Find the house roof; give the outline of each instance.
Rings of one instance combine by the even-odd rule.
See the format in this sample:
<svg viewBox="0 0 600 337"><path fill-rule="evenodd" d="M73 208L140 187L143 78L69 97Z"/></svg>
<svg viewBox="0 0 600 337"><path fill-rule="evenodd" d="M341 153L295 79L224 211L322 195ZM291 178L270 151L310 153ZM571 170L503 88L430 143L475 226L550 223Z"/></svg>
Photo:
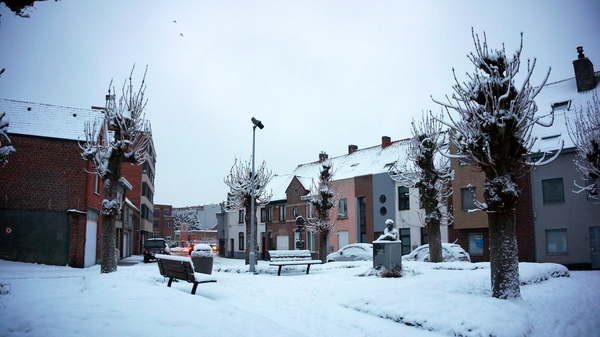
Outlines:
<svg viewBox="0 0 600 337"><path fill-rule="evenodd" d="M85 140L85 135L84 131L86 122L92 122L102 117L102 110L96 109L84 109L21 101L5 99L0 99L0 112L6 112L6 117L10 123L8 130L8 134L15 134L73 140Z"/></svg>
<svg viewBox="0 0 600 337"><path fill-rule="evenodd" d="M388 146L384 147L379 145L357 150L352 153L330 158L329 159L333 167L333 180L336 181L367 175L373 175L383 173L387 173L398 161L401 167L406 162L409 143L408 139L393 142ZM296 177L307 190L311 190L314 181L317 181L321 166L321 162L315 160L315 162L298 165L291 174L274 176L269 185L273 194L272 201L285 200L287 199L285 192L294 177Z"/></svg>
<svg viewBox="0 0 600 337"><path fill-rule="evenodd" d="M554 120L552 126L546 127L535 125L532 131L532 136L538 138L532 149L533 153L550 151L559 149L562 140L564 143L564 149L575 147L568 134L566 124L565 115L567 118L575 118L577 109L587 108L588 102L591 102L594 94L600 94L600 85L596 85L594 89L578 93L575 77L567 79L547 84L546 84L536 98L535 101L538 107L538 116L542 116L547 115L553 111L553 106L559 103L567 102L566 109L557 109L554 116ZM600 72L595 72L596 83L600 83ZM551 118L544 118L542 122L550 122Z"/></svg>

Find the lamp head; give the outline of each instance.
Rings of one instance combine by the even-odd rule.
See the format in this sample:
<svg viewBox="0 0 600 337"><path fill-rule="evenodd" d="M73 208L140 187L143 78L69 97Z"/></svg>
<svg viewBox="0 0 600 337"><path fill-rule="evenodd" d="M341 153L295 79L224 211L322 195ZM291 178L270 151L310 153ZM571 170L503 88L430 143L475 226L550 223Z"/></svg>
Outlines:
<svg viewBox="0 0 600 337"><path fill-rule="evenodd" d="M255 127L260 127L258 128L263 129L264 127L264 126L261 121L256 119L257 118L252 117L251 120L253 123Z"/></svg>

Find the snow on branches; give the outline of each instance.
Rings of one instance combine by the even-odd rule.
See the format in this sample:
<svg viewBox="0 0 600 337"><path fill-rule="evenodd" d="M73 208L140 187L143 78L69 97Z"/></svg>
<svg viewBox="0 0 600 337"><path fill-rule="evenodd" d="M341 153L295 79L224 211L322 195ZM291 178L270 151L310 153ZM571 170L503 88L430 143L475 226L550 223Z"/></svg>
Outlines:
<svg viewBox="0 0 600 337"><path fill-rule="evenodd" d="M227 211L243 210L250 207L251 203L252 179L252 170L250 162L244 162L240 161L236 158L234 164L230 170L230 174L224 178L224 182L230 189L229 195L225 207ZM254 174L254 181L255 201L256 205L266 205L271 199L272 193L267 191L267 186L272 178L272 172L267 169L265 160Z"/></svg>
<svg viewBox="0 0 600 337"><path fill-rule="evenodd" d="M534 125L549 126L553 121L553 113L550 124L544 124L542 120L545 116L536 116L538 109L534 100L543 87L550 73L550 69L541 84L535 88L531 86L530 79L533 73L536 61L528 62L526 76L520 88L515 87L515 78L521 66L520 58L523 46L523 37L522 33L520 46L511 59L507 57L504 47L500 50L489 50L484 34L483 43L477 34L472 32L476 53L469 53L469 58L475 66L475 73L467 74L469 81L461 84L454 73L456 83L453 87L454 93L451 99L447 97L448 103L433 100L444 107L451 122L440 121L450 127L450 138L457 148L459 156L470 159L485 172L490 183L489 187L495 186L497 191L487 191L495 196L501 196L502 202L492 203L487 202L488 211L496 211L500 208L514 208L518 194L518 189L508 186L501 186L500 182L513 181L513 170L526 164L525 157L530 153L535 140L531 134ZM449 111L458 112L458 118L454 117ZM546 164L551 161L533 164L536 165Z"/></svg>
<svg viewBox="0 0 600 337"><path fill-rule="evenodd" d="M8 145L2 143L4 138L9 144L11 143L10 139L7 134L7 130L9 126L9 121L5 117L5 113L1 111L0 116L0 167L2 167L8 162L7 158L10 153L15 151L14 146Z"/></svg>
<svg viewBox="0 0 600 337"><path fill-rule="evenodd" d="M86 124L85 129L86 141L80 145L83 158L93 162L96 174L104 180L105 186L112 184L116 185L121 175L121 165L126 162L138 165L144 162L149 139L145 134L151 131L149 125L144 119L144 110L147 101L144 99L146 71L138 91L134 91L131 77L133 73L133 68L129 78L125 82L122 89L122 94L117 104L115 100L115 88L110 83L103 120L99 120ZM121 207L113 202L107 202L105 212L117 214Z"/></svg>
<svg viewBox="0 0 600 337"><path fill-rule="evenodd" d="M407 187L420 189L420 200L426 211L423 221L425 225L435 222L447 225L451 223L453 218L447 207L447 200L452 194L451 182L454 177L454 173L450 168L449 158L443 154L448 151L448 133L444 128L444 124L440 122L441 116L434 117L430 112L423 114L421 121L412 121L412 137L410 141L407 156L408 161L402 166L396 165L390 172L391 178Z"/></svg>
<svg viewBox="0 0 600 337"><path fill-rule="evenodd" d="M586 108L581 107L576 110L576 115L566 120L568 133L576 148L577 154L574 161L583 179L589 183L585 186L579 186L576 182L575 185L580 189L576 191L576 194L586 190L594 198L599 199L598 192L598 180L600 176L600 100L596 91L593 96L592 101L588 103Z"/></svg>
<svg viewBox="0 0 600 337"><path fill-rule="evenodd" d="M174 209L173 211L174 229L178 231L181 230L181 225L187 225L189 230L200 230L200 220L198 219L198 215L196 211L192 209L193 210L186 210Z"/></svg>
<svg viewBox="0 0 600 337"><path fill-rule="evenodd" d="M339 202L340 197L340 193L336 191L333 185L333 180L332 165L331 161L327 160L320 164L319 178L317 182L313 184L309 199L310 204L313 210L311 217L308 217L306 224L306 229L313 234L317 234L319 238L318 245L319 259L326 263L327 243L327 238L337 231L337 218L333 213Z"/></svg>

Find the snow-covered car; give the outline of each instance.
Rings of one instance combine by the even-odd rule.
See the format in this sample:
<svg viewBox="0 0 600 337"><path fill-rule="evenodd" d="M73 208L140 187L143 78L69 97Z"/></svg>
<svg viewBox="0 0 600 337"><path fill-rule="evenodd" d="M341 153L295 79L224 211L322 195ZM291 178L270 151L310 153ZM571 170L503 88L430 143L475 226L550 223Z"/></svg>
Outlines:
<svg viewBox="0 0 600 337"><path fill-rule="evenodd" d="M327 262L344 261L368 261L373 259L373 245L365 243L355 243L343 247L336 252L332 253L327 256Z"/></svg>
<svg viewBox="0 0 600 337"><path fill-rule="evenodd" d="M164 238L152 238L147 240L144 249L145 249L144 254L144 263L148 263L152 259L156 259L156 254L165 254L170 255L171 250L169 245Z"/></svg>
<svg viewBox="0 0 600 337"><path fill-rule="evenodd" d="M447 262L462 261L470 262L470 256L460 245L456 244L446 243L442 243L442 254L443 262ZM429 262L430 260L429 245L427 244L421 246L417 248L409 254L402 257L403 261L414 261Z"/></svg>

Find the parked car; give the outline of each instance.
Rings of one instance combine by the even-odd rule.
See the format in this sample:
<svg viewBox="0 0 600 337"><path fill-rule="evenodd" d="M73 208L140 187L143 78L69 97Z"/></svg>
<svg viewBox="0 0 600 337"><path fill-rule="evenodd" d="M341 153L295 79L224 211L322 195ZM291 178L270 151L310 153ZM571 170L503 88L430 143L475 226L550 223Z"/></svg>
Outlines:
<svg viewBox="0 0 600 337"><path fill-rule="evenodd" d="M355 243L343 247L336 252L332 253L327 256L327 262L344 261L368 261L373 259L373 245L365 243Z"/></svg>
<svg viewBox="0 0 600 337"><path fill-rule="evenodd" d="M155 259L157 254L165 254L170 255L171 250L169 245L164 238L152 238L147 240L144 246L145 251L144 252L144 263L148 263L150 260Z"/></svg>
<svg viewBox="0 0 600 337"><path fill-rule="evenodd" d="M456 244L446 243L442 243L442 252L443 262L447 262L462 261L470 262L470 256L460 245ZM428 244L421 246L417 248L409 254L402 257L403 261L415 261L428 262L430 261L429 246Z"/></svg>

